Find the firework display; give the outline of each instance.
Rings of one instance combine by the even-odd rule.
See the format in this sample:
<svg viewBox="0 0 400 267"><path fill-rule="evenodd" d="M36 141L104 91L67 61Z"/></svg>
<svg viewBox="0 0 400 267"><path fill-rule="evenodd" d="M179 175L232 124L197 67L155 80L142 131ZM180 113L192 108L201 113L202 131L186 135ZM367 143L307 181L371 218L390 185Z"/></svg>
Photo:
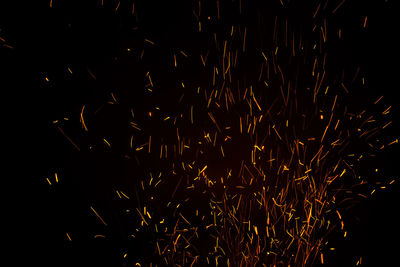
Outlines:
<svg viewBox="0 0 400 267"><path fill-rule="evenodd" d="M58 80L74 80L75 71L85 74L87 87L105 88L101 93L92 91L63 116L56 117L49 123L59 139L57 145L67 146L73 155L61 167L42 178L50 191L67 204L74 189L85 199L68 208L67 214L83 213L86 221L84 226L70 218L60 225L64 234L65 246L76 247L85 239L92 246L110 241L117 256L112 266L310 266L329 265L336 248L332 244L351 235L351 209L397 181L394 177L383 179L378 175L380 167L374 163L377 158L398 143L398 137L385 133L393 126L391 114L392 104L383 95L363 103L362 93L368 86L366 72L362 67L348 68L342 50L346 33L337 18L348 1L317 1L307 4L296 1L277 1L261 4L238 1L195 1L186 4L172 14L182 14L176 23L190 32L190 36L173 39L177 33L159 24L162 33L151 36L152 29L140 22L152 20L141 12L143 5L135 2L98 2L97 8L126 14L131 20L120 19L121 31L127 30L134 37L120 41L116 53L111 55L108 70L97 64L76 71L73 63L64 65L63 77L53 77L42 71L42 87L57 88ZM359 32L367 31L369 22L367 15L357 16ZM364 265L363 257L359 255L353 265ZM161 4L154 15L160 15L167 4ZM57 10L57 3L50 0L50 9ZM73 29L73 23L66 26Z"/></svg>

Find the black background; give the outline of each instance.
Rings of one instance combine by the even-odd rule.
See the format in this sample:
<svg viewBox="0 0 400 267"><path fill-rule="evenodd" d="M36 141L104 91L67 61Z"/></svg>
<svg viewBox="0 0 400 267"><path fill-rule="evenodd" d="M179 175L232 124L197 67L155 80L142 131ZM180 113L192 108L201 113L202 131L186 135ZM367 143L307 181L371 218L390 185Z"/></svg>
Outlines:
<svg viewBox="0 0 400 267"><path fill-rule="evenodd" d="M106 1L103 8L98 1L54 1L51 9L47 1L23 5L22 3L1 4L0 35L12 48L0 46L1 79L3 130L7 137L3 140L10 149L9 156L17 165L7 179L12 181L13 186L3 189L12 193L7 203L11 203L10 215L6 217L13 230L7 231L11 239L9 247L13 258L11 266L18 266L24 262L34 266L120 266L123 252L120 248L118 230L105 230L109 236L116 237L103 242L95 242L86 236L96 232L96 218L90 215L88 207L97 199L95 204L108 206L98 196L107 190L107 182L96 178L87 178L86 186L94 192L89 194L84 188L77 189L77 169L81 168L80 177L105 177L123 172L123 166L109 158L110 168L94 165L90 167L79 166L81 159L85 158L85 153L77 153L51 122L78 113L84 104L94 109L115 90L128 97L137 109L148 109L143 91L129 88L143 88L142 78L146 71L125 49L131 46L133 50L143 45L143 37L152 40L160 47L149 59L148 63L159 67L159 72L155 71L155 82L163 82L173 88L173 79L162 73L166 59L164 55L178 48L183 49L198 42L198 46L203 45L192 32L192 26L188 21L194 22L191 1L135 1L136 15L130 14L132 1L121 1L121 6L115 12L116 2ZM332 49L349 69L360 65L366 77L368 85L360 97L360 101L373 101L383 94L387 105L393 105L393 122L388 134L398 137L400 108L397 101L398 81L396 11L393 1L353 1L347 0L330 21L343 26L344 43L340 49ZM330 266L354 266L359 257L363 257L364 264L370 266L396 266L400 233L397 216L400 199L400 186L397 181L389 189L377 193L354 211L361 221L350 226L348 240L337 240L336 253L326 257ZM398 149L393 145L377 163L384 171L382 175L395 179L398 175ZM311 9L303 4L294 5L286 14L280 8L277 0L276 10L306 24ZM48 186L45 177L51 176L56 170L61 177L76 177L64 182L63 187L56 188ZM253 3L242 19L251 24L253 12L263 7ZM75 236L73 244L67 241L65 232L73 232ZM213 12L204 5L204 16L215 16ZM362 18L368 15L367 29L362 28ZM95 81L88 73L88 67L97 76ZM71 126L70 136L78 135ZM167 97L169 93L160 93L160 98ZM267 9L270 13L275 15L275 9ZM69 75L67 67L71 68L73 75ZM73 163L75 168L65 168Z"/></svg>

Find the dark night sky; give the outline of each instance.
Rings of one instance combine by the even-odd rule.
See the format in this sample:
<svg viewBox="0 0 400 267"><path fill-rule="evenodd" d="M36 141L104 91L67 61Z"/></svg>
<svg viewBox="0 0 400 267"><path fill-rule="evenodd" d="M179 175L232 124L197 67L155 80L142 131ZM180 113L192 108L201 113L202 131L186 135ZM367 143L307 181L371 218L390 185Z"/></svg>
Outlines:
<svg viewBox="0 0 400 267"><path fill-rule="evenodd" d="M5 70L0 73L0 84L4 102L11 103L10 107L2 105L6 134L11 140L11 158L16 160L19 164L11 178L15 182L12 199L19 190L23 200L11 208L11 225L18 225L11 235L12 243L9 247L16 263L25 260L33 266L98 266L110 261L110 266L119 266L120 257L118 225L107 233L116 238L106 242L94 242L84 236L95 231L96 219L89 215L88 208L95 198L97 204L107 206L112 218L112 207L98 197L107 190L107 182L95 177L117 176L124 172L125 165L113 159L113 155L101 159L113 167L98 166L96 161L89 162L91 168L81 166L87 152L77 153L51 122L80 112L84 103L93 109L109 98L111 92L116 91L126 98L132 99L132 105L139 109L147 109L148 98L141 89L130 89L143 87L143 76L147 70L125 49L143 46L142 39L147 38L155 42L158 48L148 58L147 64L154 70L154 81L173 88L175 79L165 74L167 55L176 49L196 46L200 49L203 44L193 32L191 24L194 20L191 10L191 1L139 1L136 5L137 17L131 15L132 1L122 1L119 10L115 12L116 1L105 1L105 8L99 8L99 1L68 1L54 0L52 10L48 1L21 6L17 0L9 6L0 4L0 35L12 48L6 47L0 40L0 64ZM329 20L330 26L341 25L345 34L341 47L332 47L332 57L342 62L337 64L350 69L360 65L365 74L368 85L364 92L358 92L360 101L372 101L383 95L392 108L393 124L387 133L399 138L400 109L397 94L398 88L396 60L398 49L395 1L356 1L346 0L336 16ZM398 182L384 192L378 192L353 212L360 218L360 222L350 226L350 239L338 242L336 256L327 259L335 266L354 266L356 256L362 256L368 266L389 266L397 260L400 234L397 217L400 200L400 186ZM286 16L307 27L310 8L294 4L289 10L282 11L277 0L276 13L272 3L268 8L253 3L242 18L226 14L229 20L250 24L255 23L252 14L265 8L265 14ZM398 177L398 148L394 145L377 162L386 177ZM44 179L55 171L59 172L61 177L74 177L57 190L49 187ZM76 239L73 246L65 239L65 232L75 232ZM155 93L158 98L167 101L172 89ZM83 188L77 188L78 179L91 176ZM221 31L225 25L214 25L210 21L209 30ZM362 19L366 14L368 18L367 30L361 27ZM78 135L71 126L68 130L73 139ZM118 122L112 122L112 118L105 116L103 120L109 120L118 129ZM216 15L204 5L205 14ZM85 188L94 185L93 193L88 193ZM88 69L97 76L95 81L88 73ZM17 179L19 171L27 173ZM67 72L68 67L73 71L73 76ZM79 167L81 177L76 176ZM95 175L89 170L96 170Z"/></svg>

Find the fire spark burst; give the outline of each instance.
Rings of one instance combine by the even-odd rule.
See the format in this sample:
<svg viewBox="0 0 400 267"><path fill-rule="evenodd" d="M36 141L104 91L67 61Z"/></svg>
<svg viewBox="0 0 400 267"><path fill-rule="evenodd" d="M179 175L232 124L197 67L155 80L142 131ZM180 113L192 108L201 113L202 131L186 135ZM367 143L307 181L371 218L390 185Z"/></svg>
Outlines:
<svg viewBox="0 0 400 267"><path fill-rule="evenodd" d="M132 251L123 254L123 259L139 266L309 266L318 262L324 264L324 253L328 249L329 237L333 232L347 236L346 222L342 213L348 199L359 201L375 191L369 191L368 177L361 177L359 170L362 162L384 148L397 142L376 137L391 123L387 117L390 107L379 113L347 106L350 89L344 80L329 71L329 58L326 47L330 36L326 18L318 18L320 12L328 12L328 6L320 2L313 12L314 28L310 29L312 40L305 38L295 26L288 26L288 20L275 16L269 43L260 45L254 40L265 32L255 32L251 26L233 23L222 32L207 35L207 51L186 52L178 49L170 55L170 71L178 76L175 101L169 102L150 103L151 108L144 111L121 103L113 92L105 105L120 105L130 117L128 122L130 129L121 136L103 137L90 148L112 150L135 162L140 169L135 175L132 188L114 190L116 199L129 202L130 207L123 212L130 216L132 222L126 238L153 257L146 258ZM103 107L94 111L84 104L79 112L79 122L84 133L90 133L97 123L94 119ZM156 87L162 87L152 76L151 66L144 76L146 94L152 95ZM200 3L192 12L198 20L197 27L199 34L204 32ZM150 48L157 47L157 43L143 37L144 48L137 56L142 59ZM107 221L95 207L90 206L91 211L103 225L108 227ZM77 150L82 150L58 125L59 130ZM113 139L125 144L124 148L114 148ZM215 20L223 19L218 1L217 12ZM336 13L343 3L331 7L331 13ZM195 74L182 71L186 68L200 70ZM384 101L380 98L373 103L375 107ZM340 28L335 38L342 38ZM366 28L367 20L365 16L362 26ZM67 233L68 240L74 241Z"/></svg>

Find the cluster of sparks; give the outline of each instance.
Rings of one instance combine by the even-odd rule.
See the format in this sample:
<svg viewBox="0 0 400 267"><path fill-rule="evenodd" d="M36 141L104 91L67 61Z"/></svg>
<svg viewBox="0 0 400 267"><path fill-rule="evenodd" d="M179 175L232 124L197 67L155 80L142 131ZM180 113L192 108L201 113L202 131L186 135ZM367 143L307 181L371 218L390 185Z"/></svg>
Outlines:
<svg viewBox="0 0 400 267"><path fill-rule="evenodd" d="M333 81L325 66L330 57L325 52L328 35L326 19L320 19L321 25L316 25L313 30L321 37L311 42L303 39L301 33L288 29L288 23L276 16L271 47L260 49L252 67L258 70L253 79L244 79L243 70L250 63L242 63L247 54L247 25L231 25L230 30L221 36L214 34L206 53L190 54L181 50L171 56L171 71L186 65L198 65L203 70L201 80L193 81L193 74L180 79L176 102L155 106L151 111L129 110L131 117L129 124L132 130L126 143L127 157L134 158L139 166L144 162L148 162L140 177L134 177L134 188L115 190L115 198L137 204L123 211L136 219L127 238L130 242L139 244L153 256L148 259L142 258L133 251L122 254L123 261L129 259L136 266L278 266L307 266L317 263L325 264L324 255L329 248L329 234L335 230L347 236L346 224L341 212L344 206L338 204L347 198L362 199L375 192L368 185L368 178L361 177L357 171L360 161L397 142L393 139L386 143L375 137L391 123L387 117L392 107L383 107L383 96L376 100L373 104L384 108L379 114L365 110L350 112L344 100L351 90L340 78ZM91 131L90 109L84 104L78 117L83 133ZM144 77L146 93L151 94L156 86L149 70ZM95 206L89 209L104 227L109 225ZM55 120L58 129L76 149L81 149L62 129ZM104 149L113 150L113 142L106 137L102 139ZM313 14L314 20L327 5L319 4ZM119 105L117 94L112 94L108 105ZM152 48L158 44L148 39L144 39L145 46ZM340 30L329 37L342 38ZM193 11L196 17L201 17L199 7ZM354 78L364 84L364 78L358 78L359 69ZM67 233L67 239L73 243L73 233ZM340 2L331 12L336 12L344 2ZM199 18L198 31L204 30ZM148 120L144 127L139 120ZM367 16L361 26L366 28ZM103 234L94 238L107 238ZM50 186L53 180L46 178ZM137 57L143 57L143 51Z"/></svg>

